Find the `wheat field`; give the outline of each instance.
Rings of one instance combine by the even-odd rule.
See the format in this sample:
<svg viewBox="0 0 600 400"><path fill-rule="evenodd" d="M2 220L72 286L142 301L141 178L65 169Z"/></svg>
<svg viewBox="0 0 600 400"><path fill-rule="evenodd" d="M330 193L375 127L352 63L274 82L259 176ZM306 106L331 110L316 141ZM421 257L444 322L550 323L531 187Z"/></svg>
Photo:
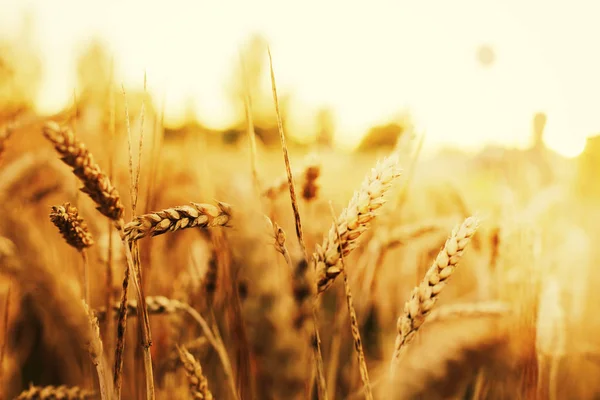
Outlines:
<svg viewBox="0 0 600 400"><path fill-rule="evenodd" d="M493 148L479 153L445 152L424 159L420 152L421 138L408 125L391 137L386 129L373 129L356 152L345 152L332 147L327 132L311 142L290 139L276 92L276 74L272 71L271 119L255 121L249 93L244 96L245 120L231 131L212 132L193 120L178 130L164 126L161 111L145 91L127 93L109 76L89 67L88 80L73 106L53 116L37 116L19 84L11 88L0 109L0 345L0 397L4 399L427 399L600 399L600 318L594 305L600 301L593 282L600 282L594 264L600 255L592 240L599 232L597 175L600 151L593 137L580 157L567 160L542 146L545 115L532 116L535 144L527 150Z"/></svg>

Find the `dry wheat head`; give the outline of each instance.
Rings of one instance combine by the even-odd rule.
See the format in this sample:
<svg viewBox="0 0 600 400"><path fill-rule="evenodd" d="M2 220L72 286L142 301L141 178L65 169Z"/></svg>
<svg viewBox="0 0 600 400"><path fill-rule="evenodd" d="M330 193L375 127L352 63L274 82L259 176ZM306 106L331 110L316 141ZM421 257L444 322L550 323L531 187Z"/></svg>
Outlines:
<svg viewBox="0 0 600 400"><path fill-rule="evenodd" d="M22 392L15 400L87 400L97 398L94 393L78 387L69 387L62 385L64 386L50 386L40 387L32 386L27 390Z"/></svg>
<svg viewBox="0 0 600 400"><path fill-rule="evenodd" d="M155 236L169 232L188 228L197 227L208 228L227 225L231 218L231 206L222 202L217 202L217 206L209 204L201 204L192 202L191 205L185 205L167 209L135 217L131 222L125 225L124 230L124 236L126 240L133 241L150 236Z"/></svg>
<svg viewBox="0 0 600 400"><path fill-rule="evenodd" d="M97 205L97 210L112 220L117 221L121 220L123 216L124 208L118 192L109 179L95 162L92 155L87 149L84 144L77 139L71 129L67 127L62 127L54 122L49 122L44 125L43 132L46 138L51 141L57 151L61 156L61 160L66 164L73 168L73 172L82 182L84 186L81 190L92 198Z"/></svg>
<svg viewBox="0 0 600 400"><path fill-rule="evenodd" d="M425 276L420 285L413 289L410 299L405 305L403 315L397 320L397 327L398 333L396 339L394 354L392 362L392 370L397 363L404 347L413 340L417 332L437 302L438 296L445 286L447 280L453 273L466 247L477 230L479 222L475 217L469 217L459 226L455 228Z"/></svg>
<svg viewBox="0 0 600 400"><path fill-rule="evenodd" d="M331 285L342 270L340 253L342 250L345 257L358 246L357 241L361 234L368 229L371 220L376 216L376 212L385 202L384 195L390 188L395 179L399 177L401 172L397 157L391 156L380 161L364 179L360 188L354 195L347 208L343 210L336 223L332 225L328 234L321 245L317 245L313 260L316 265L318 291L323 292ZM337 239L338 230L341 238L341 244Z"/></svg>
<svg viewBox="0 0 600 400"><path fill-rule="evenodd" d="M52 222L59 230L66 242L73 247L80 251L90 246L94 243L92 237L84 220L79 215L77 208L68 202L67 202L60 206L52 206L52 211L50 214L50 218Z"/></svg>
<svg viewBox="0 0 600 400"><path fill-rule="evenodd" d="M149 315L159 315L172 314L180 311L184 311L190 306L180 301L167 298L163 296L147 296L146 299L147 310ZM135 300L129 300L126 305L127 313L128 317L134 317L137 315L138 307L138 302ZM96 318L100 321L106 320L107 315L105 307L102 307L94 311ZM120 302L116 302L112 307L111 311L115 313L116 316L119 311L120 307Z"/></svg>
<svg viewBox="0 0 600 400"><path fill-rule="evenodd" d="M180 359L186 372L186 375L188 379L190 389L190 393L193 399L204 400L212 400L213 396L208 387L208 382L202 371L202 368L200 364L192 354L184 347L177 347Z"/></svg>

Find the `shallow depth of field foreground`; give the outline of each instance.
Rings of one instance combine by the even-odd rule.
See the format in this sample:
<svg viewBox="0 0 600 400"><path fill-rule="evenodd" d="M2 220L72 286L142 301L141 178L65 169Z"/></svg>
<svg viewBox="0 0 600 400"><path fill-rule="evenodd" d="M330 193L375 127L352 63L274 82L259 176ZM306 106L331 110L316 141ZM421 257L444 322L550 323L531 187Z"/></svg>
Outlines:
<svg viewBox="0 0 600 400"><path fill-rule="evenodd" d="M532 139L529 148L488 147L474 154L452 149L424 155L421 145L428 139L408 114L368 131L355 151L343 151L334 144L335 125L327 110L317 116L318 133L301 141L287 120L290 104L277 90L278 58L259 45L252 55L266 61L235 82L234 106L240 113L239 123L227 130L210 129L192 116L179 126L167 126L158 100L142 89L130 89L116 80L104 50L98 44L79 60L77 93L71 105L55 115L37 114L28 81L32 73L18 74L27 63L16 52L0 68L0 399L257 399L445 399L488 400L600 399L600 300L597 238L600 234L600 138L591 136L579 157L565 158L544 146L544 131L553 114L533 113L522 134ZM251 82L269 81L269 92L255 93ZM461 128L448 126L448 135Z"/></svg>

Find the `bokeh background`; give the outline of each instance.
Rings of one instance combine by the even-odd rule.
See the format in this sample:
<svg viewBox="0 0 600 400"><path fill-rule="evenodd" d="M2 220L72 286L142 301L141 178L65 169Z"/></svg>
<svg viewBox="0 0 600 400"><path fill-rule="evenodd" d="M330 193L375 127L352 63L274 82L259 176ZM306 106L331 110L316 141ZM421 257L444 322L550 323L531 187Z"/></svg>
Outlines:
<svg viewBox="0 0 600 400"><path fill-rule="evenodd" d="M427 134L425 150L448 145L474 151L489 143L523 147L529 144L530 117L537 111L549 115L544 142L563 156L575 156L583 150L586 137L598 131L599 119L600 60L593 49L600 30L594 19L600 6L592 0L546 2L541 0L515 1L375 1L371 2L307 1L300 3L258 0L250 2L175 1L171 2L116 1L96 2L3 0L0 27L3 40L5 64L28 64L18 70L20 86L26 84L37 109L45 113L54 113L73 101L73 94L101 78L81 75L81 56L93 57L94 46L100 46L108 62L113 59L115 80L130 89L142 87L145 73L157 107L164 108L166 122L171 127L193 117L210 129L225 130L241 120L240 109L232 104L237 83L241 48L251 53L257 69L264 68L266 56L260 40L269 43L275 59L278 84L285 97L290 135L304 139L314 137L319 127L319 115L328 114L335 124L335 143L347 149L355 147L370 127L395 121L409 114L419 130ZM268 74L259 74L251 84L266 93L264 108L268 108Z"/></svg>

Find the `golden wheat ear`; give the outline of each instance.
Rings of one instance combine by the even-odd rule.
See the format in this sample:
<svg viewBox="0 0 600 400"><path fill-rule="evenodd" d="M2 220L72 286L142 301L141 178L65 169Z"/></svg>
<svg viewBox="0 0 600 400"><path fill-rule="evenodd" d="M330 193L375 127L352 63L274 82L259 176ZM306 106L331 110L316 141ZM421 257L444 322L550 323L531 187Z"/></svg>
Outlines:
<svg viewBox="0 0 600 400"><path fill-rule="evenodd" d="M79 251L91 246L94 242L85 222L79 215L78 209L70 204L69 201L60 206L52 206L52 210L50 214L50 219L57 228L67 243Z"/></svg>
<svg viewBox="0 0 600 400"><path fill-rule="evenodd" d="M393 376L402 353L408 344L413 341L419 329L430 314L437 301L439 295L444 288L448 280L453 273L465 249L471 240L479 225L479 220L473 216L465 220L461 225L455 228L430 268L425 275L419 286L414 288L409 299L405 305L403 314L397 321L397 334L391 370Z"/></svg>
<svg viewBox="0 0 600 400"><path fill-rule="evenodd" d="M189 306L177 300L167 298L163 296L147 296L146 301L147 311L149 315L168 315L173 313L186 311ZM105 321L112 311L116 316L120 309L121 303L116 301L112 306L108 314L105 306L93 311L98 321ZM138 302L135 300L129 300L126 304L127 317L135 317L138 313Z"/></svg>
<svg viewBox="0 0 600 400"><path fill-rule="evenodd" d="M217 202L217 205L193 203L163 210L135 217L132 222L125 225L124 230L124 238L129 242L148 237L160 235L165 233L193 227L210 228L219 226L224 227L228 224L231 218L231 207L228 203Z"/></svg>
<svg viewBox="0 0 600 400"><path fill-rule="evenodd" d="M208 387L208 381L204 374L200 363L186 348L177 346L178 353L183 366L184 367L189 384L190 394L193 399L204 400L212 400L213 396Z"/></svg>
<svg viewBox="0 0 600 400"><path fill-rule="evenodd" d="M42 387L36 386L32 386L27 390L24 391L15 398L15 400L44 400L48 399L61 400L87 400L96 399L97 397L95 393L78 387L68 387L63 385L61 386L48 386Z"/></svg>
<svg viewBox="0 0 600 400"><path fill-rule="evenodd" d="M370 221L376 216L376 212L386 201L384 196L401 173L396 156L391 156L380 161L364 179L360 188L354 195L348 205L333 224L328 234L324 239L322 244L317 246L313 259L316 265L318 291L323 292L331 286L336 278L342 271L341 255L346 256L358 246L358 239L370 227ZM338 232L341 239L338 241Z"/></svg>
<svg viewBox="0 0 600 400"><path fill-rule="evenodd" d="M54 122L47 122L43 128L43 134L52 144L61 157L62 161L73 169L73 173L80 179L84 186L81 190L90 196L97 205L97 210L110 219L116 222L122 220L124 211L124 207L121 201L119 193L94 160L93 156L88 150L83 143L78 140L71 129L67 127L62 127Z"/></svg>

